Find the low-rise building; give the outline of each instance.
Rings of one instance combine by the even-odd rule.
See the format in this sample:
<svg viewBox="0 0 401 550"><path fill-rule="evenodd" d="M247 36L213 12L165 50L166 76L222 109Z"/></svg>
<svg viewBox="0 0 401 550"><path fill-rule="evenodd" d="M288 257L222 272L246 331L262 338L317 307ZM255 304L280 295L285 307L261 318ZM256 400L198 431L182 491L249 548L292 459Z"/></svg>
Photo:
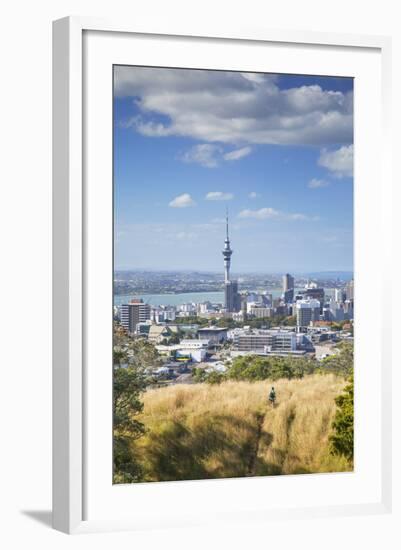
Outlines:
<svg viewBox="0 0 401 550"><path fill-rule="evenodd" d="M264 318L273 317L274 315L274 309L269 307L261 306L253 306L249 308L249 314L254 317L259 318Z"/></svg>
<svg viewBox="0 0 401 550"><path fill-rule="evenodd" d="M211 344L219 344L227 340L227 328L213 327L204 327L206 328L201 328L197 330L198 339L204 339L209 340Z"/></svg>
<svg viewBox="0 0 401 550"><path fill-rule="evenodd" d="M168 340L172 335L172 331L168 326L164 325L151 325L148 335L148 341L154 344L160 344L164 339Z"/></svg>
<svg viewBox="0 0 401 550"><path fill-rule="evenodd" d="M284 351L294 351L297 349L296 340L296 333L292 331L245 331L234 335L234 346L236 351L261 352Z"/></svg>

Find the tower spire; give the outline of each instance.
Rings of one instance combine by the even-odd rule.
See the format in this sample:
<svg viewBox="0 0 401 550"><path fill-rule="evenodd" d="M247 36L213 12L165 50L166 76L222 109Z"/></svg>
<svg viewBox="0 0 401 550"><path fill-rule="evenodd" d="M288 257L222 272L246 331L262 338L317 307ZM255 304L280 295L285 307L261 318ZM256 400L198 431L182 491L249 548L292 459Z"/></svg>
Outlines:
<svg viewBox="0 0 401 550"><path fill-rule="evenodd" d="M228 208L226 208L226 238L224 244L224 248L222 252L224 260L225 276L225 281L226 283L230 281L230 267L232 251L230 245L229 235L228 220Z"/></svg>

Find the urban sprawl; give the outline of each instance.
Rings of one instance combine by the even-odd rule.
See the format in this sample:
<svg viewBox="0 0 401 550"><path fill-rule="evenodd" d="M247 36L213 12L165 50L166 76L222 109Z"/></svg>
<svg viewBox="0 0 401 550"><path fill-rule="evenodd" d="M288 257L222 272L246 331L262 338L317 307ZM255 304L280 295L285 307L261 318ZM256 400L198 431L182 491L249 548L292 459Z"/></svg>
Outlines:
<svg viewBox="0 0 401 550"><path fill-rule="evenodd" d="M244 355L307 357L314 357L319 360L336 353L336 345L342 340L353 340L354 280L343 282L329 294L315 281L306 283L303 288L296 287L294 277L287 273L282 276L282 294L276 298L267 290L263 291L240 290L237 281L231 278L230 273L232 251L227 218L223 253L224 269L224 303L214 303L207 301L199 303L191 302L175 306L171 305L152 306L141 299L133 299L114 308L115 328L117 334L134 340L143 339L154 346L160 359L150 373L155 381L163 384L190 383L194 369L203 369L207 372L224 372L235 358Z"/></svg>

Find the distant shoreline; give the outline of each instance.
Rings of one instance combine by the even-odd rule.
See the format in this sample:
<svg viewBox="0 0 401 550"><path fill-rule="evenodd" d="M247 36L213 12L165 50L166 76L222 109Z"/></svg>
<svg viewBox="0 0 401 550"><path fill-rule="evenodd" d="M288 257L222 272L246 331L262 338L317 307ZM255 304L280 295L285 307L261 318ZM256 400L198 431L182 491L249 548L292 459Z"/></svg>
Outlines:
<svg viewBox="0 0 401 550"><path fill-rule="evenodd" d="M145 302L155 306L160 305L165 305L178 306L187 303L200 303L204 302L219 303L224 303L224 291L211 291L209 292L196 292L166 293L141 294L139 293L114 294L114 305L119 306L124 303L129 303L133 298L141 299ZM267 292L272 294L274 299L282 295L282 289L278 289L265 289ZM334 289L330 288L325 288L327 295L334 295ZM294 289L297 291L300 289Z"/></svg>

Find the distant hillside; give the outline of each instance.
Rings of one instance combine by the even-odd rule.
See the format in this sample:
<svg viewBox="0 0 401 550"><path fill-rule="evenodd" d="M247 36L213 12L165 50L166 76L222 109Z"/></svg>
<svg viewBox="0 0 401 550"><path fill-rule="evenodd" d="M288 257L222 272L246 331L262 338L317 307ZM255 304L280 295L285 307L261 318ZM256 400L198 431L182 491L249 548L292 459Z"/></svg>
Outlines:
<svg viewBox="0 0 401 550"><path fill-rule="evenodd" d="M254 382L225 382L219 385L198 384L192 385L179 385L147 391L143 396L144 410L138 418L146 427L146 434L131 444L131 450L143 470L145 481L179 480L322 472L349 471L351 467L344 458L331 456L328 449L328 439L336 407L334 400L341 392L345 384L343 379L332 375L314 375L298 380L279 380L274 383L277 394L277 405L273 410L267 403L267 396L272 383L268 381Z"/></svg>
<svg viewBox="0 0 401 550"><path fill-rule="evenodd" d="M332 279L339 279L344 281L348 281L352 279L355 274L351 271L324 271L320 272L305 273L301 275L312 278L317 279L325 280Z"/></svg>

